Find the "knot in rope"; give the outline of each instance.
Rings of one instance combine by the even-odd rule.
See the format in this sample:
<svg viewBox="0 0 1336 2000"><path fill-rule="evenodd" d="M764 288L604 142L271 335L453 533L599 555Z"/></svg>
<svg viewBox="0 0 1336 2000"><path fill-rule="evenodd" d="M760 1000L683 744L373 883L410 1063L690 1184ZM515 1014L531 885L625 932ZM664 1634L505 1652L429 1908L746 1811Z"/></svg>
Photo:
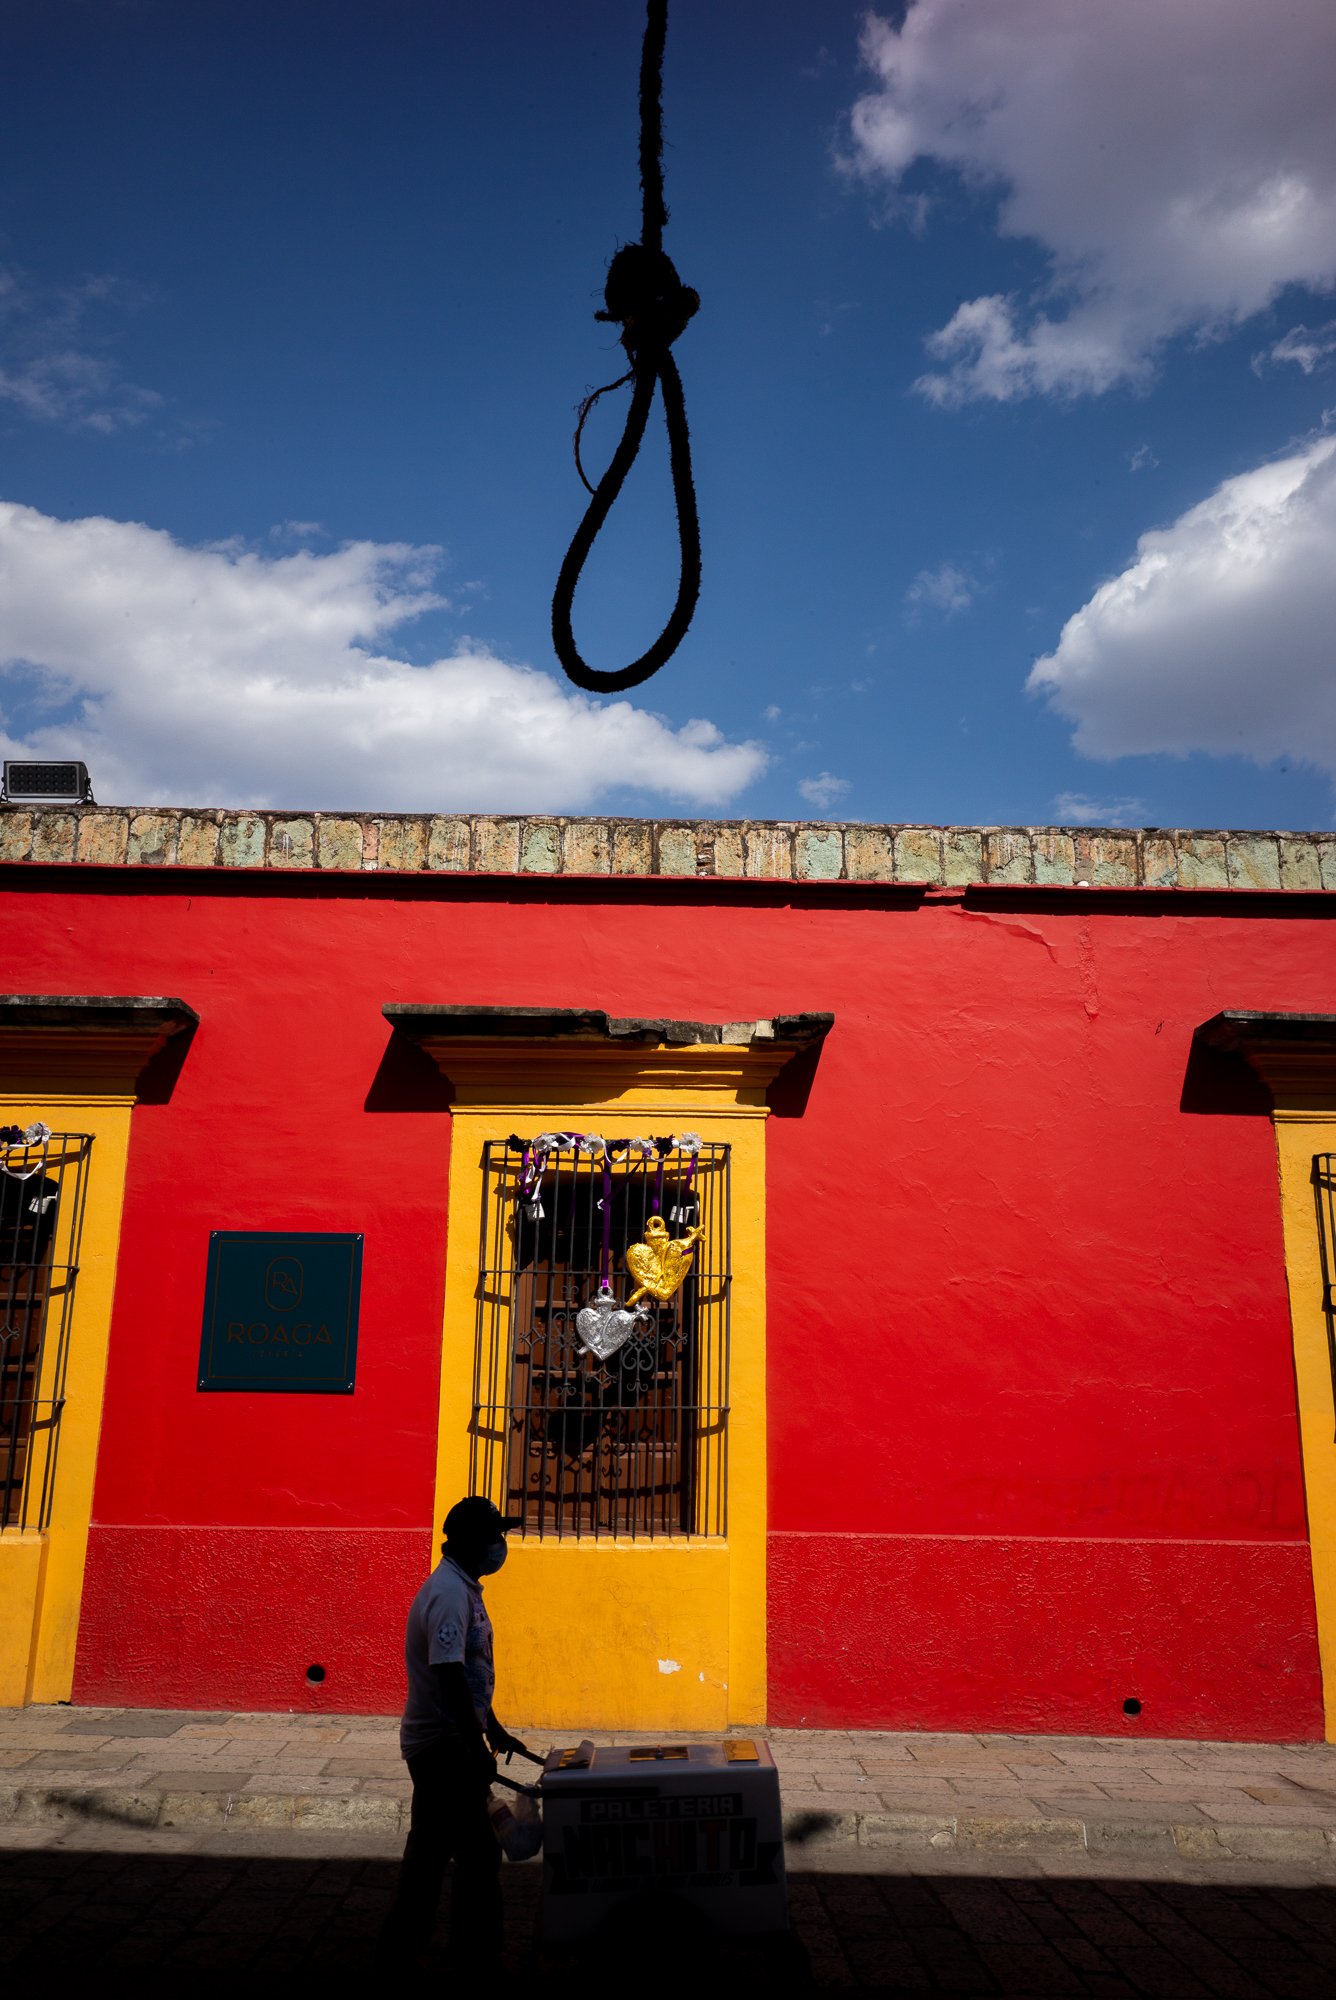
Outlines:
<svg viewBox="0 0 1336 2000"><path fill-rule="evenodd" d="M604 308L595 319L621 326L619 338L631 365L626 375L590 393L580 405L574 443L577 470L591 497L559 572L552 608L553 643L560 663L573 683L591 693L614 693L645 682L673 653L688 629L699 596L701 569L699 527L683 389L670 349L701 305L697 291L683 284L661 244L668 213L663 197L661 78L668 0L649 0L640 79L640 169L643 203L642 241L620 247L610 263L604 289ZM656 387L662 390L679 535L680 565L677 598L662 632L645 653L622 670L601 670L588 666L575 643L572 619L574 594L587 557L618 496L643 441ZM630 381L634 386L622 438L602 478L593 486L585 475L580 450L585 421L598 398Z"/></svg>
<svg viewBox="0 0 1336 2000"><path fill-rule="evenodd" d="M682 284L668 253L633 242L617 250L610 265L604 291L605 309L594 316L598 321L622 324L621 342L634 366L638 356L661 354L678 338L701 305L698 292Z"/></svg>

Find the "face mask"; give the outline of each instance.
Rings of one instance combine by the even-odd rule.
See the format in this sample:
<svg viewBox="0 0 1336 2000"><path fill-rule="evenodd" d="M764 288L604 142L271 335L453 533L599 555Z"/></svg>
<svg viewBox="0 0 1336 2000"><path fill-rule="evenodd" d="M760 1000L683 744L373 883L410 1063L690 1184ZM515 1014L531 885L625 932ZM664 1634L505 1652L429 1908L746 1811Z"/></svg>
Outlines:
<svg viewBox="0 0 1336 2000"><path fill-rule="evenodd" d="M504 1566L508 1553L507 1543L502 1539L490 1546L481 1557L478 1564L478 1575L483 1576L496 1573Z"/></svg>

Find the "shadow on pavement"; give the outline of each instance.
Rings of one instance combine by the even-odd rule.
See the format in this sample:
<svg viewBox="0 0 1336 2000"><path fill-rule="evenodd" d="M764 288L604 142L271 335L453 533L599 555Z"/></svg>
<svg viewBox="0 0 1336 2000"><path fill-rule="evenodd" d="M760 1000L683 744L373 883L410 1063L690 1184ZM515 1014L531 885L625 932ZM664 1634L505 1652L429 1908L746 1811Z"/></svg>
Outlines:
<svg viewBox="0 0 1336 2000"><path fill-rule="evenodd" d="M677 1919L643 1925L589 1955L558 1951L538 1943L539 1873L529 1866L504 1870L509 1928L505 1972L529 1988L581 1985L645 1990L814 1986L970 1995L1272 1995L1327 2000L1336 1987L1336 1886L991 1874L794 1872L790 1877L793 1942L703 1939ZM318 1979L323 1990L377 1990L371 1947L394 1885L396 1861L357 1855L146 1851L110 1842L103 1848L7 1847L0 1855L0 1987L32 1992L36 1982L146 1972L171 1973L191 1991L244 1988L247 1997ZM435 1969L446 1974L438 1933Z"/></svg>

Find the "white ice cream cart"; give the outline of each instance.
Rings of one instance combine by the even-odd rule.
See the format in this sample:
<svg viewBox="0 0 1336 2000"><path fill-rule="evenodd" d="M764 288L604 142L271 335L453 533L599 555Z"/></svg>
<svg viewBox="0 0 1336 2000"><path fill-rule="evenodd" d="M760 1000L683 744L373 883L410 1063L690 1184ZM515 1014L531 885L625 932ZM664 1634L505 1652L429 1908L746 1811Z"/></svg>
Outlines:
<svg viewBox="0 0 1336 2000"><path fill-rule="evenodd" d="M544 1833L543 1936L551 1942L571 1942L593 1934L630 1901L687 1905L716 1932L780 1932L788 1925L778 1773L768 1745L759 1741L730 1739L719 1742L596 1748L591 1742L549 1753L541 1782Z"/></svg>

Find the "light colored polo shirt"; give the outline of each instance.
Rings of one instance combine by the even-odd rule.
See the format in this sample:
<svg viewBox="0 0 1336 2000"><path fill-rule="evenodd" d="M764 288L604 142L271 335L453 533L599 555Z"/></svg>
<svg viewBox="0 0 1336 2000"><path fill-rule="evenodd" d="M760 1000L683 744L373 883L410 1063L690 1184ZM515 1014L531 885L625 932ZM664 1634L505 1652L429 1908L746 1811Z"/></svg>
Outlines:
<svg viewBox="0 0 1336 2000"><path fill-rule="evenodd" d="M432 1669L444 1663L462 1663L480 1725L486 1721L494 1694L493 1629L484 1605L481 1585L444 1556L416 1596L408 1614L405 1643L408 1695L400 1730L401 1754L406 1758L439 1743L458 1741L459 1730L441 1705Z"/></svg>

